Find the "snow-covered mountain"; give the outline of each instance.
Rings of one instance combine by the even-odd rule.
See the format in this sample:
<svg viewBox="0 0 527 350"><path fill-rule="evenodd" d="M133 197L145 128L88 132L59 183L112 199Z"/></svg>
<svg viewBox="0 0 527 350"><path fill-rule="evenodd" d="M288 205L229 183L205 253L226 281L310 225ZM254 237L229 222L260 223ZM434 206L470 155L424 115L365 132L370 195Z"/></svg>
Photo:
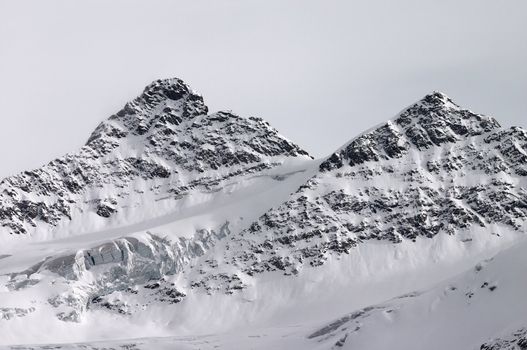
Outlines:
<svg viewBox="0 0 527 350"><path fill-rule="evenodd" d="M300 157L308 158L308 154L281 136L262 119L254 118L245 119L229 112L209 113L203 99L179 79L158 80L146 87L142 94L116 114L100 124L79 151L55 160L41 168L4 179L0 184L1 202L0 216L1 234L26 234L38 239L46 239L85 233L118 225L135 223L176 210L182 201L198 202L191 194L195 192L214 192L229 183L236 182L240 177L260 172L280 164L287 158Z"/></svg>
<svg viewBox="0 0 527 350"><path fill-rule="evenodd" d="M4 179L0 184L0 344L72 343L57 348L71 349L256 348L290 348L409 349L514 349L525 345L527 322L526 303L521 299L524 237L527 219L527 131L520 128L503 129L495 119L463 109L442 93L429 94L385 123L359 135L331 155L316 161L261 119L240 117L228 111L209 114L202 98L179 79L157 81L115 115L99 125L83 148L37 169ZM17 350L41 347L17 345Z"/></svg>

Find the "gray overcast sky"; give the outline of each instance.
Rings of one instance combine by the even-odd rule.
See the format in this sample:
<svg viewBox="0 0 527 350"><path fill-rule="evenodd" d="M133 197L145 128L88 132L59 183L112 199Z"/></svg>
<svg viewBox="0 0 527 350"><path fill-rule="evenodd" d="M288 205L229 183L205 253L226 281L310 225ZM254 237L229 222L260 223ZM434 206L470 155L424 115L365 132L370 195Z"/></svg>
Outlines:
<svg viewBox="0 0 527 350"><path fill-rule="evenodd" d="M286 1L228 1L94 0L84 1L62 0L0 0L0 177L40 165L82 145L96 125L141 92L145 85L157 78L180 77L202 93L211 110L230 109L244 116L262 116L283 134L317 156L326 155L365 129L390 118L407 105L433 90L442 90L460 104L478 112L493 115L505 126L527 124L527 0L487 0Z"/></svg>

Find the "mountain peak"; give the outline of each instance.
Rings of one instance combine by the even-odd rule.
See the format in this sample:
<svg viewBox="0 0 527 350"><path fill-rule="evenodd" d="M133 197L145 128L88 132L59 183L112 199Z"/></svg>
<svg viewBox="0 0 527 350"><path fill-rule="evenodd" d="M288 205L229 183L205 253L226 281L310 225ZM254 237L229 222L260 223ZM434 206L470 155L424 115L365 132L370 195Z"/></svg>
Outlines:
<svg viewBox="0 0 527 350"><path fill-rule="evenodd" d="M142 96L149 96L158 95L173 100L178 100L186 97L191 94L197 94L191 89L189 85L182 80L178 78L169 78L165 79L159 79L154 81L145 87Z"/></svg>
<svg viewBox="0 0 527 350"><path fill-rule="evenodd" d="M450 133L450 131L459 136L472 135L478 135L496 128L500 127L499 123L492 117L474 113L467 109L461 107L445 94L441 92L434 91L412 105L403 110L393 121L393 122L407 131L418 128L420 132L432 133L437 132L443 132ZM443 142L436 141L436 145Z"/></svg>
<svg viewBox="0 0 527 350"><path fill-rule="evenodd" d="M433 91L432 93L428 94L422 98L419 102L423 104L434 105L445 105L450 104L459 107L458 105L454 103L452 99L444 93L439 91Z"/></svg>
<svg viewBox="0 0 527 350"><path fill-rule="evenodd" d="M8 178L0 186L0 237L3 230L12 233L50 232L58 225L73 225L84 220L106 225L104 220L114 215L131 215L133 220L144 212L132 215L134 206L139 207L152 197L164 203L154 210L156 204L147 204L157 215L171 206L165 202L175 203L182 198L191 197L194 192L219 190L222 184L253 173L278 166L290 158L309 158L308 153L282 136L267 123L259 119L244 118L229 112L209 114L202 97L180 79L175 78L154 81L146 87L140 95L98 126L88 139L87 144L78 151L57 159L38 169ZM95 221L88 219L92 214L97 216Z"/></svg>
<svg viewBox="0 0 527 350"><path fill-rule="evenodd" d="M145 110L141 112L156 112L152 115L156 117L160 109L170 108L175 109L181 108L183 113L183 117L190 117L198 115L203 115L208 113L208 109L204 102L203 97L195 91L187 84L182 80L178 78L169 78L167 79L159 79L154 81L145 87L141 95L125 107L141 107ZM121 111L116 115L119 115L128 111ZM183 111L189 107L188 111Z"/></svg>
<svg viewBox="0 0 527 350"><path fill-rule="evenodd" d="M89 144L96 140L111 138L120 138L130 132L135 135L143 135L152 129L156 129L161 132L166 132L166 126L177 125L184 120L188 120L200 115L206 115L208 112L208 108L205 104L202 96L193 90L182 80L178 78L170 78L168 79L159 79L154 81L145 87L142 93L132 101L127 103L121 110L99 125L90 137L87 143Z"/></svg>
<svg viewBox="0 0 527 350"><path fill-rule="evenodd" d="M407 153L411 147L421 151L444 144L457 142L465 138L484 134L500 128L499 124L494 118L474 113L457 105L446 95L440 92L435 91L405 109L394 118L378 127L360 135L352 140L343 148L333 154L320 166L323 171L342 167L346 162L351 166L363 163L367 161L377 161L381 159L398 158Z"/></svg>

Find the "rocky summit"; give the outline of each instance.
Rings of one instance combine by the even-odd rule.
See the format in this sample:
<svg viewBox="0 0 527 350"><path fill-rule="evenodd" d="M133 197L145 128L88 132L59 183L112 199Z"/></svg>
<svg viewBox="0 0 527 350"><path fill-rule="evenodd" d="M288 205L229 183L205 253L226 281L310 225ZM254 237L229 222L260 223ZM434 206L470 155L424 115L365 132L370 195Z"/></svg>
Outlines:
<svg viewBox="0 0 527 350"><path fill-rule="evenodd" d="M260 118L244 118L226 110L210 114L203 98L178 78L154 81L135 99L99 125L82 148L38 168L0 181L0 349L216 349L387 349L523 349L527 324L527 303L523 299L524 239L527 222L527 131L519 127L502 128L496 119L464 109L441 92L433 92L411 105L390 120L359 135L327 157L315 159Z"/></svg>

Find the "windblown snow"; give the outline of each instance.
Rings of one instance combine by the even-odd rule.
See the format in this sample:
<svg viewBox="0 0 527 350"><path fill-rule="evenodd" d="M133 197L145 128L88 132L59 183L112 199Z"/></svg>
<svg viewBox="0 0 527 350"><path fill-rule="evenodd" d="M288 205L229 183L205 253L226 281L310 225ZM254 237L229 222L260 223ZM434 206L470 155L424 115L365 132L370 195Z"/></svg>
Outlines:
<svg viewBox="0 0 527 350"><path fill-rule="evenodd" d="M202 97L179 79L155 80L134 100L98 126L80 150L0 182L0 349L319 349L527 349L527 303L522 296L527 287L522 271L527 265L525 234L527 218L527 131L518 127L504 129L495 119L463 109L441 92L429 94L385 123L360 134L327 158L315 159L260 118L244 118L230 112L209 113Z"/></svg>

